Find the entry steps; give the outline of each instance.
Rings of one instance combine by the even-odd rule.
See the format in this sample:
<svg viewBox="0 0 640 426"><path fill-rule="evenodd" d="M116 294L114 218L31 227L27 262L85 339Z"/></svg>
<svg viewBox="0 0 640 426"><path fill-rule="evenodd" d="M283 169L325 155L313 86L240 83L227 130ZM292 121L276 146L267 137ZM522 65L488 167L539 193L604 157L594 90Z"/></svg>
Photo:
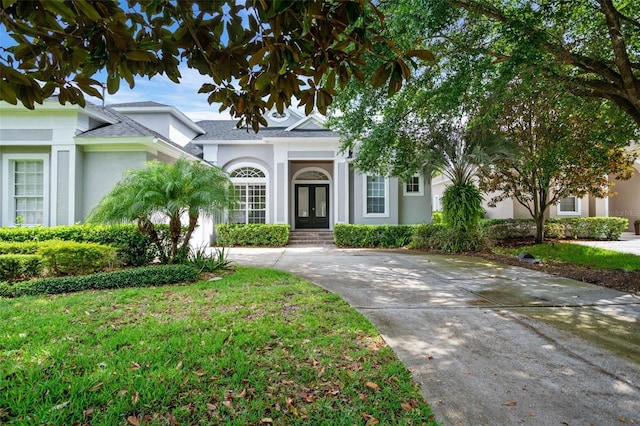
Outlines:
<svg viewBox="0 0 640 426"><path fill-rule="evenodd" d="M296 230L290 232L288 246L326 246L334 244L334 239L333 232L328 230Z"/></svg>

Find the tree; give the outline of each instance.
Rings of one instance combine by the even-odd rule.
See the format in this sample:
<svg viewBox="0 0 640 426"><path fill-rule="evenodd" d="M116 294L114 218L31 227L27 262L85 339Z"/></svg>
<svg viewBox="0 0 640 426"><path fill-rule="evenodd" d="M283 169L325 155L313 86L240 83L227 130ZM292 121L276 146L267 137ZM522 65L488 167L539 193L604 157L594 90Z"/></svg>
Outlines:
<svg viewBox="0 0 640 426"><path fill-rule="evenodd" d="M545 78L559 82L573 94L581 97L606 99L616 105L640 125L640 2L607 0L523 0L434 0L450 5L448 29L463 29L474 32L480 28L491 37L477 38L474 43L457 46L474 54L485 55L494 62L535 66ZM443 5L428 0L427 10L435 10L443 18L447 16L447 12L442 13ZM454 43L458 40L454 37L449 39Z"/></svg>
<svg viewBox="0 0 640 426"><path fill-rule="evenodd" d="M619 180L632 177L635 154L625 148L634 135L635 126L630 119L624 119L619 111L601 100L580 98L564 93L557 85L535 79L535 75L526 75L510 83L506 92L501 86L500 94L488 95L487 105L498 106L486 118L486 123L494 132L513 146L514 155L501 158L491 164L485 164L480 171L480 190L500 193L490 200L490 207L502 200L512 197L529 211L536 224L536 243L544 241L544 224L549 208L565 197L574 196L580 198L587 194L602 198L610 196L608 174L614 174Z"/></svg>
<svg viewBox="0 0 640 426"><path fill-rule="evenodd" d="M84 94L101 97L101 83L93 78L97 71L107 70L106 89L113 95L123 79L133 88L135 75L152 77L162 73L178 84L180 79L179 64L184 63L213 79L201 87L200 93L207 93L209 102L218 102L233 115L257 131L259 125L265 125L264 112L274 106L281 112L296 97L309 114L315 106L323 114L332 100L336 86L344 87L350 78L363 79L361 68L377 44L385 45L384 57L380 48L375 55L391 93L397 91L410 73L411 58L432 59L431 53L421 49L400 50L380 33L385 21L372 0L308 0L304 1L240 0L217 1L185 0L162 1L128 0L126 9L116 0L89 1L85 0L52 1L48 0L2 0L1 27L13 40L16 45L0 47L0 99L15 104L19 101L30 109L58 90L58 101L84 104Z"/></svg>
<svg viewBox="0 0 640 426"><path fill-rule="evenodd" d="M98 204L90 213L86 221L111 223L124 222L137 222L140 231L149 236L158 249L161 263L173 263L181 260L188 254L190 238L197 225L201 213L210 216L231 207L233 190L227 175L222 169L181 158L173 164L167 164L156 161L147 162L144 168L128 170L125 176ZM167 219L169 227L169 246L165 247L159 231L155 225L159 223L166 223ZM189 217L184 233L182 221L183 217Z"/></svg>

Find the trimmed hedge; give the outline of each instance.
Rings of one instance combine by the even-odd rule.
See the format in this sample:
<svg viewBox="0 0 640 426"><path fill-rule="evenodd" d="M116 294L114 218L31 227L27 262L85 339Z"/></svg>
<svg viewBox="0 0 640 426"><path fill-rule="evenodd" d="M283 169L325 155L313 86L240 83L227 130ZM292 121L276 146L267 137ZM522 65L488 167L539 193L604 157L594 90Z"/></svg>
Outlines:
<svg viewBox="0 0 640 426"><path fill-rule="evenodd" d="M343 224L336 224L334 227L334 241L337 247L370 247L391 248L402 247L410 244L412 240L412 236L416 228L416 225L365 225Z"/></svg>
<svg viewBox="0 0 640 426"><path fill-rule="evenodd" d="M119 257L125 265L136 266L147 265L157 257L157 251L147 236L140 233L135 225L99 225L85 224L81 225L58 226L52 227L6 227L0 228L0 241L10 242L45 241L55 239L70 241L99 243L117 248Z"/></svg>
<svg viewBox="0 0 640 426"><path fill-rule="evenodd" d="M132 269L128 269L112 272L104 272L91 275L50 278L19 282L14 284L0 282L0 297L16 297L28 295L53 294L75 292L87 290L113 289L118 288L155 286L179 283L194 282L198 280L198 273L193 267L186 265L160 265Z"/></svg>
<svg viewBox="0 0 640 426"><path fill-rule="evenodd" d="M40 243L34 241L16 242L12 242L0 241L0 255L11 254L36 254L38 250Z"/></svg>
<svg viewBox="0 0 640 426"><path fill-rule="evenodd" d="M284 246L288 243L290 230L289 224L218 224L216 227L217 238L216 245L221 246L266 246L275 247Z"/></svg>
<svg viewBox="0 0 640 426"><path fill-rule="evenodd" d="M558 238L591 239L617 240L627 228L629 219L614 217L578 217L576 218L550 218L545 221L545 237ZM535 222L531 219L489 219L483 221L482 226L487 232L489 237L500 240L501 239L520 238L535 235Z"/></svg>
<svg viewBox="0 0 640 426"><path fill-rule="evenodd" d="M110 246L97 243L85 243L72 241L54 240L43 242L39 244L38 253L42 258L44 263L50 273L58 275L82 275L96 272L104 270L111 265L115 259L116 249Z"/></svg>
<svg viewBox="0 0 640 426"><path fill-rule="evenodd" d="M42 257L34 254L4 254L0 256L0 280L18 280L27 279L39 276L41 274L43 266Z"/></svg>

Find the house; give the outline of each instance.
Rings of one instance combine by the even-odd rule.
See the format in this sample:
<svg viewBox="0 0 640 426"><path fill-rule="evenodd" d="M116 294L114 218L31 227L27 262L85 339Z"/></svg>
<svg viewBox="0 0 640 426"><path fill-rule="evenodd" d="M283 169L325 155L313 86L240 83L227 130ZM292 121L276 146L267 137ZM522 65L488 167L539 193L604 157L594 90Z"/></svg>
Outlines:
<svg viewBox="0 0 640 426"><path fill-rule="evenodd" d="M608 178L614 182L612 190L614 195L603 199L587 195L581 198L571 196L564 198L554 207L549 208L548 218L563 217L591 217L595 216L604 217L623 217L629 220L628 231L632 231L634 221L640 219L640 159L637 159L634 165L635 172L632 178L626 181L616 180L613 175ZM530 218L531 216L528 210L513 198L509 198L497 203L495 207L489 207L487 201L497 194L485 194L483 207L486 211L486 217L499 219L506 218ZM446 177L440 175L432 179L432 205L434 211L441 211L441 199L444 189L451 183ZM631 149L635 148L634 144Z"/></svg>
<svg viewBox="0 0 640 426"><path fill-rule="evenodd" d="M85 108L74 105L60 105L54 98L33 110L0 102L0 225L15 226L17 217L23 217L25 226L81 223L93 207L122 177L125 170L142 166L148 159L169 162L183 156L221 167L229 173L240 201L236 210L227 213L226 221L241 223L288 223L293 230L310 229L332 230L335 223L378 224L412 224L430 221L431 181L416 175L410 182L401 182L397 179L362 174L352 168L349 152L341 152L338 135L324 128L324 119L318 115L304 116L290 109L281 114L273 110L266 116L269 126L257 132L236 127L236 121L192 121L175 107L151 102L138 102L101 107L88 103ZM213 233L213 223L204 222L199 229L198 239L206 243Z"/></svg>

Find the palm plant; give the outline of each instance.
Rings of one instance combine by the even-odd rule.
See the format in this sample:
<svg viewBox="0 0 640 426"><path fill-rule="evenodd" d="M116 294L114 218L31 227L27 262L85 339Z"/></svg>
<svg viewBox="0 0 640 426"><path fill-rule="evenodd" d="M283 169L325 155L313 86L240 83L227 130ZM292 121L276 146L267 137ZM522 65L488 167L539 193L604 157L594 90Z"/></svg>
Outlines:
<svg viewBox="0 0 640 426"><path fill-rule="evenodd" d="M428 174L442 173L452 182L445 190L442 197L443 219L445 225L457 231L467 232L476 230L484 213L482 206L482 196L474 181L479 167L510 155L511 149L506 141L476 127L468 127L459 120L442 121L432 128L425 140L424 154L425 169Z"/></svg>
<svg viewBox="0 0 640 426"><path fill-rule="evenodd" d="M128 170L123 178L98 204L89 214L87 221L105 223L137 222L140 231L148 235L158 250L160 261L164 263L174 263L186 257L189 251L189 241L196 227L201 214L211 216L232 206L233 194L227 174L222 169L199 162L194 162L181 157L173 164L167 164L156 161L146 162L144 168ZM168 244L164 244L156 224L168 222ZM182 218L188 218L184 233Z"/></svg>

